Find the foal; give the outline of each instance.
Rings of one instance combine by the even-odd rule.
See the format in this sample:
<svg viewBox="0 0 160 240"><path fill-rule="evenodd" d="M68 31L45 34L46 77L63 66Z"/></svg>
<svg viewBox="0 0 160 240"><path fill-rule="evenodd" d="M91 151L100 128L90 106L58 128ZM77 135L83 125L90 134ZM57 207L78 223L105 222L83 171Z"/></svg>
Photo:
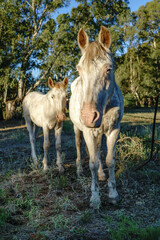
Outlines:
<svg viewBox="0 0 160 240"><path fill-rule="evenodd" d="M50 145L49 138L49 130L54 128L55 132L55 143L57 155L57 160L56 164L57 164L60 172L64 171L62 164L61 155L61 139L62 123L65 119L66 94L66 88L68 85L68 78L65 77L62 82L54 82L49 76L48 83L50 89L47 94L43 94L39 92L31 92L24 98L23 103L23 108L24 116L29 134L31 146L31 154L34 161L35 167L38 164L37 159L35 147L35 125L43 128L44 140L43 147L44 151L43 166L44 170L48 170L47 161L47 155L48 149Z"/></svg>
<svg viewBox="0 0 160 240"><path fill-rule="evenodd" d="M100 207L100 201L98 179L98 175L100 179L104 179L105 175L103 171L100 156L100 147L102 135L105 134L107 142L107 152L106 161L109 171L109 179L108 183L109 193L109 201L113 203L118 202L118 194L116 190L115 173L114 174L115 164L115 147L120 128L120 122L122 118L124 106L121 92L114 79L113 64L110 51L111 39L109 31L102 25L101 28L98 41L90 42L87 33L81 28L78 34L78 44L82 52L82 56L77 66L78 71L80 76L71 84L71 90L72 94L70 100L70 117L74 125L75 139L76 143L77 155L76 164L77 162L77 171L78 175L82 172L81 155L80 151L81 139L81 133L82 131L89 153L89 164L92 176L91 191L92 195L90 201L91 206L96 209Z"/></svg>

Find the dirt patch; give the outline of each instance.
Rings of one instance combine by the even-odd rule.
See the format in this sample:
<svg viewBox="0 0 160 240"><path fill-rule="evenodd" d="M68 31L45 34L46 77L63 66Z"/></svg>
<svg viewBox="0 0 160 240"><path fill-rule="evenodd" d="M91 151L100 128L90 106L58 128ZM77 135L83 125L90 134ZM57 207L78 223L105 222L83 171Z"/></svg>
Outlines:
<svg viewBox="0 0 160 240"><path fill-rule="evenodd" d="M108 195L107 180L99 183L102 205L99 211L95 212L89 207L91 177L88 162L88 158L85 152L84 143L82 148L84 175L78 179L76 175L76 167L75 163L76 155L73 130L71 122L67 122L64 126L62 137L62 148L65 172L63 175L59 175L58 169L55 164L56 158L56 154L54 144L54 135L52 131L50 136L51 146L49 152L49 164L50 168L48 172L44 173L41 169L37 170L33 170L30 155L30 144L27 129L20 123L18 128L9 125L5 127L5 131L1 129L0 134L0 163L1 167L0 178L0 209L2 209L3 220L0 220L0 225L1 239L11 240L12 239L34 240L49 239L91 239L95 240L102 239L114 239L113 230L119 231L120 227L120 223L126 222L127 227L131 223L140 228L148 226L159 226L160 222L160 167L158 161L154 161L147 165L143 170L135 172L128 171L118 176L117 181L117 187L120 197L120 203L116 205L112 205L108 203ZM40 131L36 145L40 166L43 155L43 137ZM108 171L104 163L104 171L108 177ZM122 239L130 239L123 236Z"/></svg>

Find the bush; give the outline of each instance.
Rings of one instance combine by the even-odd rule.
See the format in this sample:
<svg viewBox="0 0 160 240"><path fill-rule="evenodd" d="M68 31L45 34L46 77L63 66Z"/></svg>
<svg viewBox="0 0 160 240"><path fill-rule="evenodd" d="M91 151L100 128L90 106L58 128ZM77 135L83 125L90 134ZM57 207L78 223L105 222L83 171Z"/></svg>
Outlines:
<svg viewBox="0 0 160 240"><path fill-rule="evenodd" d="M124 101L124 106L127 107L131 107L136 106L136 101L132 93L128 93L125 95L123 95Z"/></svg>

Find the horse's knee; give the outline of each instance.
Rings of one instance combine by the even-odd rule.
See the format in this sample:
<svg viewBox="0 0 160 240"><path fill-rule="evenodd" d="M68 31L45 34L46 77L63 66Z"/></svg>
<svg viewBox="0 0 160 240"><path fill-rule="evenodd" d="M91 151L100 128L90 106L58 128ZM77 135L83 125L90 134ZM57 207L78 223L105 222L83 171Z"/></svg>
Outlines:
<svg viewBox="0 0 160 240"><path fill-rule="evenodd" d="M96 161L91 159L90 158L89 166L91 171L98 171L99 166L99 162L97 159Z"/></svg>
<svg viewBox="0 0 160 240"><path fill-rule="evenodd" d="M115 162L114 158L110 157L106 157L106 164L108 168L116 167L115 166Z"/></svg>
<svg viewBox="0 0 160 240"><path fill-rule="evenodd" d="M59 142L60 143L56 143L56 150L60 152L61 150L61 143Z"/></svg>
<svg viewBox="0 0 160 240"><path fill-rule="evenodd" d="M49 142L44 142L43 144L43 148L46 152L50 146L50 142L48 141Z"/></svg>

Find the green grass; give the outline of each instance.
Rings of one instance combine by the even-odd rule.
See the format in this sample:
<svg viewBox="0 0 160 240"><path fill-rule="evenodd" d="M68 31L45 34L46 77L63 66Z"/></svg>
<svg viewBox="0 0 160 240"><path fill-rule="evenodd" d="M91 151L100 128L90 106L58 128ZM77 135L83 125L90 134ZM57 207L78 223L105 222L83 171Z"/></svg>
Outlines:
<svg viewBox="0 0 160 240"><path fill-rule="evenodd" d="M0 209L0 227L4 225L10 216L10 214L8 210L1 208Z"/></svg>
<svg viewBox="0 0 160 240"><path fill-rule="evenodd" d="M117 220L113 220L111 216L110 218L105 217L105 222L106 220L107 225L110 235L111 240L159 240L160 238L160 226L152 227L153 226L148 226L144 228L139 228L140 224L141 226L140 222L136 221L128 216L124 214L119 214L118 218Z"/></svg>

